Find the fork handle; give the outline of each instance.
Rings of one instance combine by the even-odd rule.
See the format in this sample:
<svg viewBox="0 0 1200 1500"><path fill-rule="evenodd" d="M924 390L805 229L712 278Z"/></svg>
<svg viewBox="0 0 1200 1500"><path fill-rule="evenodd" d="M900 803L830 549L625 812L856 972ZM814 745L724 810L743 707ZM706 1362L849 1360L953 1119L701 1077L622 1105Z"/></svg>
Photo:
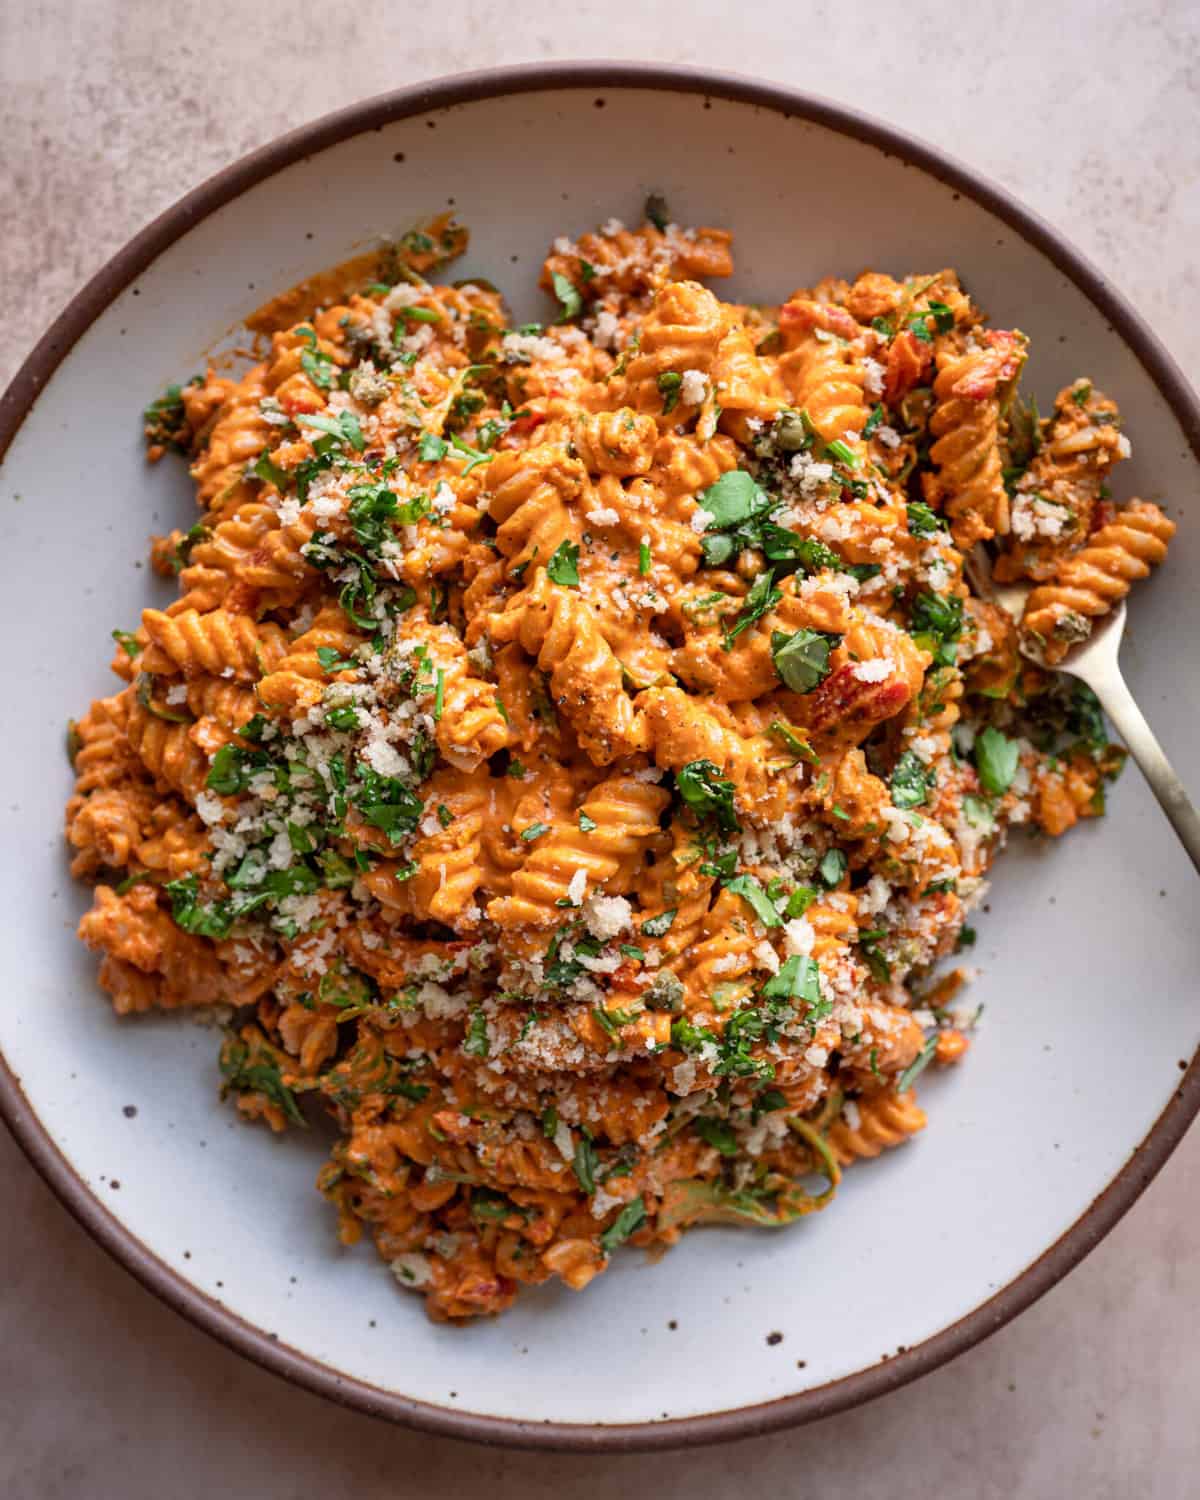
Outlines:
<svg viewBox="0 0 1200 1500"><path fill-rule="evenodd" d="M1118 670L1114 669L1100 676L1089 674L1089 683L1146 779L1151 789L1189 855L1195 868L1200 872L1200 816Z"/></svg>

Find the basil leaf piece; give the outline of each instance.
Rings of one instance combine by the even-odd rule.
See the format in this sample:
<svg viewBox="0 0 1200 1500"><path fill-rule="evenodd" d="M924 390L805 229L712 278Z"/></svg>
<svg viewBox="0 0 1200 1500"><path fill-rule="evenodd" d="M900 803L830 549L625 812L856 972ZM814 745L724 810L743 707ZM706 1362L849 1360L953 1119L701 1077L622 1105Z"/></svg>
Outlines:
<svg viewBox="0 0 1200 1500"><path fill-rule="evenodd" d="M743 470L731 470L723 475L711 486L697 497L700 506L710 515L709 530L719 530L733 526L770 508L772 501L750 474Z"/></svg>
<svg viewBox="0 0 1200 1500"><path fill-rule="evenodd" d="M807 629L801 629L790 635L784 632L772 632L771 641L772 657L778 674L786 686L797 693L806 694L816 688L829 674L831 643L835 638L827 634Z"/></svg>
<svg viewBox="0 0 1200 1500"><path fill-rule="evenodd" d="M782 927L782 918L760 883L751 875L738 875L724 881L724 888L742 897L751 908L760 922L767 927Z"/></svg>
<svg viewBox="0 0 1200 1500"><path fill-rule="evenodd" d="M586 1129L582 1129L577 1141L572 1161L573 1169L580 1186L587 1195L592 1196L596 1190L596 1174L599 1161L590 1135Z"/></svg>
<svg viewBox="0 0 1200 1500"><path fill-rule="evenodd" d="M973 753L981 784L991 794L1001 796L1007 791L1012 781L1019 763L1020 749L1017 741L1009 738L992 726L988 726L976 737Z"/></svg>
<svg viewBox="0 0 1200 1500"><path fill-rule="evenodd" d="M568 277L559 272L554 272L552 276L553 291L560 304L561 312L558 322L567 322L579 316L582 309L582 299L580 293Z"/></svg>
<svg viewBox="0 0 1200 1500"><path fill-rule="evenodd" d="M930 791L936 780L934 772L911 750L906 750L899 758L893 771L890 784L892 800L895 807L905 809L922 805L927 801Z"/></svg>
<svg viewBox="0 0 1200 1500"><path fill-rule="evenodd" d="M829 889L836 887L844 877L848 864L846 854L839 848L834 847L828 850L818 866L818 875L824 885Z"/></svg>
<svg viewBox="0 0 1200 1500"><path fill-rule="evenodd" d="M895 1087L898 1094L903 1093L909 1089L931 1060L936 1049L937 1040L936 1036L928 1039L915 1059L904 1071L897 1080Z"/></svg>
<svg viewBox="0 0 1200 1500"><path fill-rule="evenodd" d="M461 1049L472 1056L485 1057L489 1055L490 1045L485 1014L480 1008L472 1013Z"/></svg>
<svg viewBox="0 0 1200 1500"><path fill-rule="evenodd" d="M810 1004L820 1000L819 971L816 961L809 956L793 955L785 960L778 972L767 981L762 990L763 997L769 999L801 999Z"/></svg>
<svg viewBox="0 0 1200 1500"><path fill-rule="evenodd" d="M546 567L547 576L555 583L565 587L579 588L578 564L579 546L564 539L549 560Z"/></svg>
<svg viewBox="0 0 1200 1500"><path fill-rule="evenodd" d="M625 1205L614 1221L600 1236L600 1246L605 1255L610 1255L615 1248L639 1229L646 1220L646 1212L642 1196L640 1195Z"/></svg>
<svg viewBox="0 0 1200 1500"><path fill-rule="evenodd" d="M712 1117L700 1116L693 1120L695 1131L706 1143L714 1148L723 1156L732 1157L738 1154L738 1146L736 1136L727 1122Z"/></svg>
<svg viewBox="0 0 1200 1500"><path fill-rule="evenodd" d="M720 768L710 761L702 759L687 764L676 773L676 785L683 800L700 818L714 817L720 829L727 832L740 831L734 807L734 783L723 777Z"/></svg>

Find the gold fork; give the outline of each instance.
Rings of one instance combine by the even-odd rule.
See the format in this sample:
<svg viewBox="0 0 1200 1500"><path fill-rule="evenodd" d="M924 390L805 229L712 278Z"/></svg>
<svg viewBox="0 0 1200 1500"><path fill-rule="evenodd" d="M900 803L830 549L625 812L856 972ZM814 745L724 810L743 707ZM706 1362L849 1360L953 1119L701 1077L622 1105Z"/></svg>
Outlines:
<svg viewBox="0 0 1200 1500"><path fill-rule="evenodd" d="M1200 873L1200 815L1125 683L1119 667L1119 651L1126 619L1126 603L1122 598L1109 613L1095 622L1089 637L1073 646L1058 666L1084 682L1095 694L1141 771L1196 868ZM978 595L1003 609L1019 625L1031 584L998 584L992 576L991 557L980 542L967 557L966 571ZM1021 651L1042 666L1035 653L1022 642Z"/></svg>

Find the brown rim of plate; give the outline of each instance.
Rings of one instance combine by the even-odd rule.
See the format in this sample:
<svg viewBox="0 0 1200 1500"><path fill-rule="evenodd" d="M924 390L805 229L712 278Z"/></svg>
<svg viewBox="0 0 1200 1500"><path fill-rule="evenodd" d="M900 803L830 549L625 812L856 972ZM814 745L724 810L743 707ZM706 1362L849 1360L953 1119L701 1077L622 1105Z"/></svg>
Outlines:
<svg viewBox="0 0 1200 1500"><path fill-rule="evenodd" d="M157 1296L195 1325L268 1370L343 1405L437 1434L505 1446L590 1452L647 1451L744 1438L823 1418L892 1391L962 1353L1008 1322L1058 1282L1107 1234L1157 1174L1200 1108L1200 1051L1196 1053L1156 1122L1116 1176L1079 1219L1027 1269L982 1305L919 1345L898 1350L867 1369L796 1395L702 1416L629 1424L531 1422L460 1412L411 1399L345 1376L248 1323L203 1293L155 1256L106 1209L64 1158L25 1097L18 1079L0 1057L0 1112L35 1168L88 1233ZM726 73L618 61L515 66L463 74L374 97L302 126L244 157L205 181L144 228L89 281L51 325L0 399L0 460L55 369L103 310L166 249L207 215L288 165L350 137L406 118L505 95L548 90L660 89L746 104L827 127L917 167L982 206L1038 249L1085 294L1134 353L1174 414L1193 453L1200 461L1200 405L1175 363L1126 302L1062 236L1003 190L934 148L852 110L796 91Z"/></svg>

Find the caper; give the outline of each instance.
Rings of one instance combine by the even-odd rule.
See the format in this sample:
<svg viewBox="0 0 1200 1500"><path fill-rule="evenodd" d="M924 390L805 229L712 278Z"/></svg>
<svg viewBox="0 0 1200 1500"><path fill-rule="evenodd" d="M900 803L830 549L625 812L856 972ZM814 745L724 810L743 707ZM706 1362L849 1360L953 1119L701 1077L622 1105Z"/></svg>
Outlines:
<svg viewBox="0 0 1200 1500"><path fill-rule="evenodd" d="M809 434L802 416L798 412L785 411L776 420L774 431L775 442L778 449L790 453L799 452L809 444Z"/></svg>
<svg viewBox="0 0 1200 1500"><path fill-rule="evenodd" d="M653 1011L676 1013L682 1010L683 996L683 985L676 975L668 971L664 971L657 974L646 992L644 997L647 1008Z"/></svg>

